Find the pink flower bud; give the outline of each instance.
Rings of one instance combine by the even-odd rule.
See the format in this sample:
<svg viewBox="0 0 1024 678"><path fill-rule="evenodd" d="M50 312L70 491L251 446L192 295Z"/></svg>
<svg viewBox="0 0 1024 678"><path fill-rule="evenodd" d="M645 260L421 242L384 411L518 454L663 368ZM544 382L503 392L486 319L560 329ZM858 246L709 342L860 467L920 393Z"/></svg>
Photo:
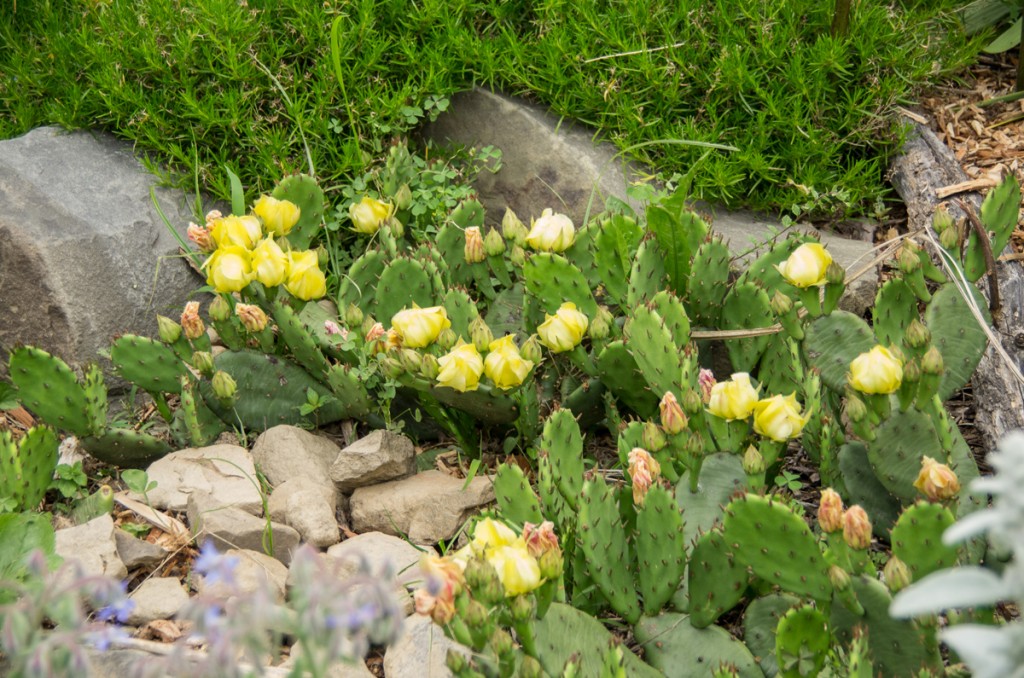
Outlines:
<svg viewBox="0 0 1024 678"><path fill-rule="evenodd" d="M633 448L628 455L628 472L632 481L634 505L643 506L646 494L652 485L660 475L660 464L645 450L641 448Z"/></svg>
<svg viewBox="0 0 1024 678"><path fill-rule="evenodd" d="M698 383L704 404L707 405L710 401L712 389L717 382L712 371L708 369L702 368L699 370Z"/></svg>
<svg viewBox="0 0 1024 678"><path fill-rule="evenodd" d="M847 509L843 515L843 532L844 540L849 547L858 550L863 550L869 547L872 537L872 526L866 512L860 506L854 505Z"/></svg>
<svg viewBox="0 0 1024 678"><path fill-rule="evenodd" d="M825 488L821 493L818 514L819 525L824 533L833 533L843 529L843 503L841 498L837 492L830 488Z"/></svg>
<svg viewBox="0 0 1024 678"><path fill-rule="evenodd" d="M661 424L666 433L670 435L676 435L688 427L688 419L682 409L677 399L671 391L666 391L660 403L660 414Z"/></svg>
<svg viewBox="0 0 1024 678"><path fill-rule="evenodd" d="M216 247L209 230L194 223L189 223L187 231L188 239L196 245L202 252L212 252Z"/></svg>
<svg viewBox="0 0 1024 678"><path fill-rule="evenodd" d="M196 340L205 333L205 326L199 315L199 302L195 301L191 301L186 303L184 310L181 316L181 325L187 339L192 340Z"/></svg>

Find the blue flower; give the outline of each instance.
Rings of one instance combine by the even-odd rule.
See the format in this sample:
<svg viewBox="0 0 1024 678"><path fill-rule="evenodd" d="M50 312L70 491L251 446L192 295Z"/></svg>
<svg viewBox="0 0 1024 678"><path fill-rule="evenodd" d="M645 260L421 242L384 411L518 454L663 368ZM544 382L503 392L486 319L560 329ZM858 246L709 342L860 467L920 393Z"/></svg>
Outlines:
<svg viewBox="0 0 1024 678"><path fill-rule="evenodd" d="M99 596L106 605L97 610L96 617L100 622L107 622L114 620L121 624L126 623L134 607L136 602L127 597L127 583L122 581L115 586L107 587Z"/></svg>
<svg viewBox="0 0 1024 678"><path fill-rule="evenodd" d="M205 576L207 585L214 585L221 581L229 586L234 586L234 571L240 562L238 557L220 554L212 541L206 541L203 545L200 552L193 565L193 571Z"/></svg>

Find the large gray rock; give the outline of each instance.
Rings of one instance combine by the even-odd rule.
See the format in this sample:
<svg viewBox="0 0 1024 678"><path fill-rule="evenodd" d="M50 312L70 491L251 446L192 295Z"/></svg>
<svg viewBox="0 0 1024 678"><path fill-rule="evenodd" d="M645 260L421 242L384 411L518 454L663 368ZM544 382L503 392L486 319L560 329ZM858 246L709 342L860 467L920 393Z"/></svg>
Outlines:
<svg viewBox="0 0 1024 678"><path fill-rule="evenodd" d="M177 255L179 245L154 208L150 195L151 187L164 214L184 238L192 214L183 192L157 187L157 181L132 154L130 144L101 133L79 132L67 133L57 127L43 127L17 138L0 142L0 296L0 306L6 313L0 328L0 347L23 342L39 346L77 364L96 359L97 350L108 346L113 335L120 333L156 334L156 314L177 315L185 300L202 282ZM6 368L6 355L0 362Z"/></svg>
<svg viewBox="0 0 1024 678"><path fill-rule="evenodd" d="M108 576L119 580L127 577L127 569L118 554L115 537L115 528L111 514L104 514L86 523L56 531L55 552L66 561L77 560L81 565L83 574L87 576Z"/></svg>
<svg viewBox="0 0 1024 678"><path fill-rule="evenodd" d="M506 207L511 207L526 225L547 207L568 215L577 227L582 226L592 192L597 189L590 216L600 213L607 197L613 196L630 204L635 210L642 211L643 205L628 198L626 191L630 183L649 173L616 157L618 150L611 144L594 142L594 130L560 119L542 107L480 88L454 95L448 111L423 129L423 135L432 141L472 145L493 145L502 150L502 168L498 173L482 172L475 181L481 202L494 220L500 219ZM767 216L744 211L734 211L698 204L699 211L712 217L711 227L725 237L733 254L740 254L750 249L750 241L764 242L781 229L779 222ZM822 238L838 263L849 269L855 261L860 266L871 260L871 243L823 233ZM840 306L857 314L871 304L878 281L876 272L872 269L854 283Z"/></svg>
<svg viewBox="0 0 1024 678"><path fill-rule="evenodd" d="M222 552L228 549L242 549L262 552L267 521L256 517L236 507L224 505L218 497L202 492L195 492L189 495L186 511L190 526L200 545L210 540ZM280 523L270 522L269 525L273 539L273 557L286 565L290 562L292 553L299 543L300 537L296 530Z"/></svg>
<svg viewBox="0 0 1024 678"><path fill-rule="evenodd" d="M494 501L495 497L491 477L477 475L464 490L465 481L432 469L405 479L357 489L351 497L350 508L354 532L377 531L392 535L405 534L413 543L430 544L452 538L466 519L480 508Z"/></svg>
<svg viewBox="0 0 1024 678"><path fill-rule="evenodd" d="M339 526L336 518L337 492L332 485L299 476L286 481L274 489L268 501L268 509L273 520L289 525L298 531L304 541L320 548L331 546L338 543L340 539Z"/></svg>
<svg viewBox="0 0 1024 678"><path fill-rule="evenodd" d="M252 450L253 459L269 482L275 486L297 477L305 477L328 484L330 483L329 471L333 462L341 451L340 447L328 439L293 426L281 425L268 429L257 438Z"/></svg>
<svg viewBox="0 0 1024 678"><path fill-rule="evenodd" d="M180 511L186 509L189 496L193 493L198 492L216 495L221 504L233 506L257 516L262 512L262 500L251 455L245 448L234 445L212 445L207 447L185 449L169 454L150 465L146 471L150 480L156 482L156 487L147 493L149 502L156 508ZM147 498L133 493L132 498L142 502Z"/></svg>
<svg viewBox="0 0 1024 678"><path fill-rule="evenodd" d="M414 473L416 465L414 444L405 436L380 429L374 431L341 450L330 469L330 476L341 492L350 492L357 488L403 477Z"/></svg>

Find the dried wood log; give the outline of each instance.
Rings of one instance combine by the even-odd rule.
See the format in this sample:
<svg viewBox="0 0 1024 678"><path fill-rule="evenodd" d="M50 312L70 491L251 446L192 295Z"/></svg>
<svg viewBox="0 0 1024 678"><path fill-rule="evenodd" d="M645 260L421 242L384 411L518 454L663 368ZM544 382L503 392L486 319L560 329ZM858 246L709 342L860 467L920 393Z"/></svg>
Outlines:
<svg viewBox="0 0 1024 678"><path fill-rule="evenodd" d="M915 124L900 155L894 161L890 169L890 181L907 206L909 229L914 230L929 227L934 207L940 202L937 192L942 188L969 181L952 151L926 126ZM975 425L987 449L993 450L1001 438L1010 430L1024 428L1024 389L994 346L990 344L972 380L976 411ZM1018 261L1004 260L996 264L999 294L1002 304L1002 312L993 329L1006 353L1019 370L1024 371L1024 270ZM957 222L966 216L955 200L945 203L951 215ZM981 197L977 192L960 196L976 210L980 207ZM988 284L980 284L980 288L987 299L989 293ZM965 318L963 322L975 322L973 318Z"/></svg>

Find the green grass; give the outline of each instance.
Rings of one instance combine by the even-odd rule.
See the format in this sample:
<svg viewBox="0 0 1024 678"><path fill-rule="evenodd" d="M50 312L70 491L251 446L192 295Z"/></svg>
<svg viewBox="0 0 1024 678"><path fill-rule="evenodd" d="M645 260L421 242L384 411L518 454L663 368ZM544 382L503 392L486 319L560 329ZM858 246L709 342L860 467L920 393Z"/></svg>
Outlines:
<svg viewBox="0 0 1024 678"><path fill-rule="evenodd" d="M653 139L692 139L734 145L739 152L710 155L696 174L693 190L698 197L757 207L786 207L806 200L806 189L844 188L855 211L865 211L885 190L883 168L901 136L891 105L911 99L917 87L942 71L962 66L975 54L977 42L966 42L947 13L955 0L901 4L857 3L848 40L828 36L832 3L809 0L420 0L356 0L326 3L314 0L19 0L16 11L0 15L0 137L13 137L41 124L104 128L132 141L176 182L190 186L194 177L222 198L230 193L222 166L231 166L248 188L265 189L286 174L305 170L311 160L323 185L343 184L359 174L368 155L377 155L392 135L406 133L422 116L423 103L479 82L549 104L557 114L589 122L622 148ZM637 153L664 173L685 172L701 156L697 150L647 145ZM339 15L337 63L332 61L331 24Z"/></svg>

